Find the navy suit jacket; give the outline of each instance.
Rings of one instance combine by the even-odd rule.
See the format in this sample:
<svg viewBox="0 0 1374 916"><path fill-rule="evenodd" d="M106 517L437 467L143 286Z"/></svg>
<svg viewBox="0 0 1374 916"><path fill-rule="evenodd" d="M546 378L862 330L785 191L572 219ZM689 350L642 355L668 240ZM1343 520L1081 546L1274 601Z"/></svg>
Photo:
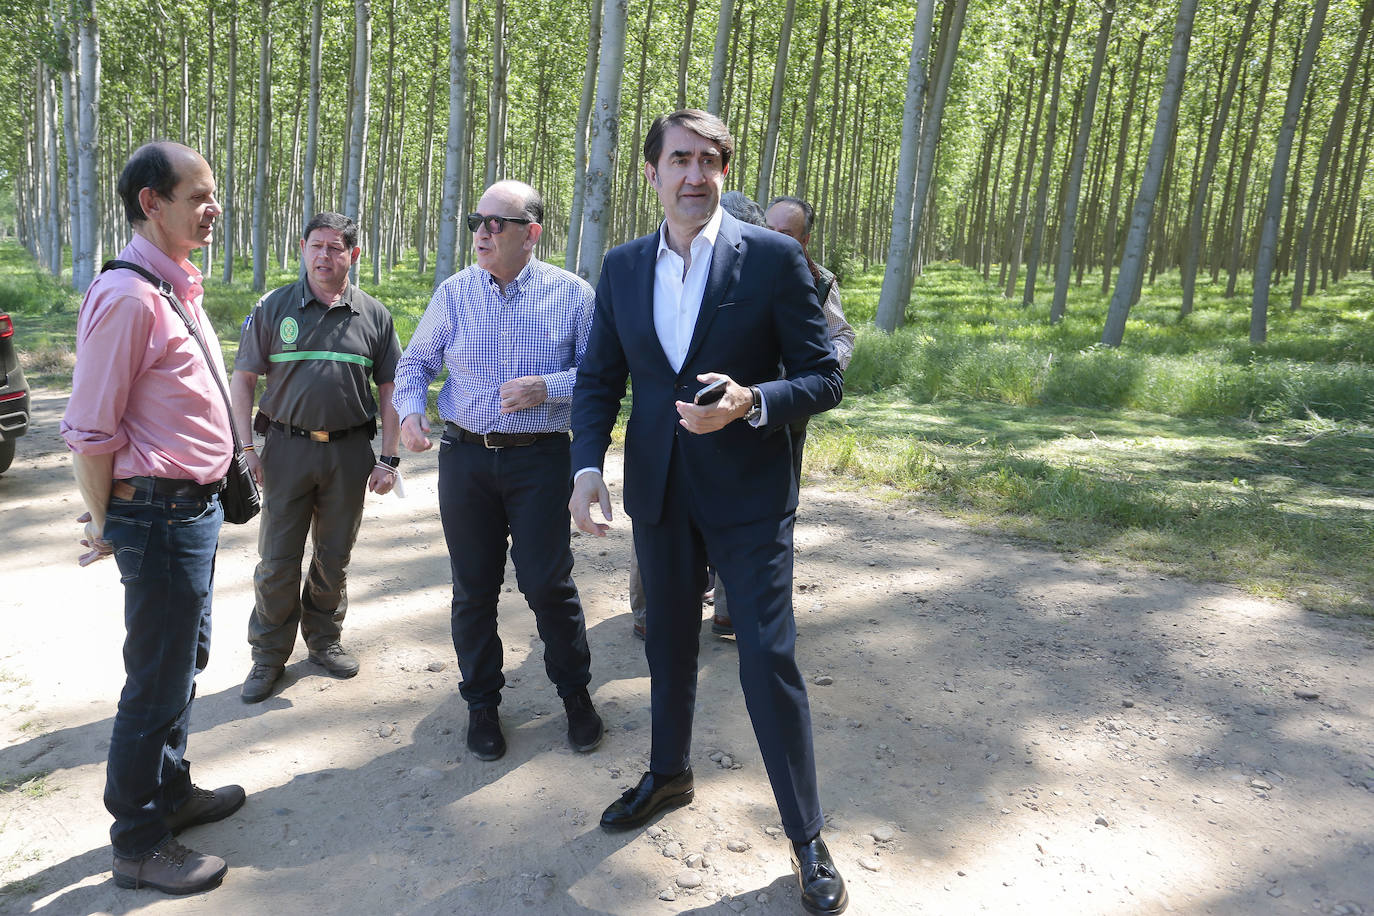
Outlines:
<svg viewBox="0 0 1374 916"><path fill-rule="evenodd" d="M633 519L655 525L661 518L675 440L680 442L693 502L713 525L741 524L792 511L797 506L797 484L792 471L792 443L786 425L837 405L842 397L842 373L829 341L812 278L798 243L784 234L742 223L723 213L700 312L681 371L673 372L658 338L653 319L654 279L658 231L619 246L605 255L596 292L596 313L585 357L579 368L572 409L572 468L601 467L629 376L634 387L625 445L625 509ZM738 384L759 386L766 402L768 426L757 428L740 419L711 434L694 434L679 426L675 400L690 401L701 385L696 375L709 372L725 373Z"/></svg>

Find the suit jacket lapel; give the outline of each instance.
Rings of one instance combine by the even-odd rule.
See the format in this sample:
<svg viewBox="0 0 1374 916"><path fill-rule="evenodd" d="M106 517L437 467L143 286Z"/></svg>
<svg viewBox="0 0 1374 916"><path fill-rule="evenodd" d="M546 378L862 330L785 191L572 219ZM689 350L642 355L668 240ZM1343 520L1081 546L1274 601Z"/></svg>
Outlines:
<svg viewBox="0 0 1374 916"><path fill-rule="evenodd" d="M738 280L742 263L741 249L741 237L738 223L728 212L722 214L722 220L713 251L712 261L702 301L690 344L683 365L684 370L689 366L700 347L715 316L728 291L732 289Z"/></svg>
<svg viewBox="0 0 1374 916"><path fill-rule="evenodd" d="M659 236L657 231L640 239L641 249L632 262L638 265L639 275L632 279L634 301L629 305L624 321L630 336L637 341L638 348L657 355L650 359L666 375L673 376L672 369L658 337L654 321L654 296L656 261Z"/></svg>

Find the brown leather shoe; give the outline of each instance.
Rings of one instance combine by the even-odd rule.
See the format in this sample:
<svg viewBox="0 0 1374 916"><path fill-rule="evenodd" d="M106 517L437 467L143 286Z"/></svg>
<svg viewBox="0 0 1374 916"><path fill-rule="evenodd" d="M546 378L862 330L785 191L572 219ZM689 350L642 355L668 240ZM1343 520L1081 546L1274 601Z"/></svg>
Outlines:
<svg viewBox="0 0 1374 916"><path fill-rule="evenodd" d="M140 858L128 859L115 855L113 859L113 875L118 887L134 889L148 887L173 895L195 894L216 888L221 883L227 870L227 864L222 858L195 852L170 837L158 848Z"/></svg>
<svg viewBox="0 0 1374 916"><path fill-rule="evenodd" d="M165 816L163 820L169 831L175 835L188 828L222 820L233 814L245 803L246 794L240 786L230 785L211 791L193 785L188 799L174 812Z"/></svg>
<svg viewBox="0 0 1374 916"><path fill-rule="evenodd" d="M711 628L711 632L716 635L723 636L734 636L735 632L731 618L713 614Z"/></svg>

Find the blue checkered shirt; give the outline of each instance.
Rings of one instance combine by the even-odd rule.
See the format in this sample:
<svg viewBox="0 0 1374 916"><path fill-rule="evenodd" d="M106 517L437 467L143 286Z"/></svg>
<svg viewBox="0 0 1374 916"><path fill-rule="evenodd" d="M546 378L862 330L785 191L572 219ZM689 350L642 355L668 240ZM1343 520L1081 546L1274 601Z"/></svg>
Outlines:
<svg viewBox="0 0 1374 916"><path fill-rule="evenodd" d="M568 430L577 369L584 356L594 312L594 292L588 283L573 274L533 258L502 294L490 273L474 265L451 276L438 287L397 365L393 401L401 417L425 413L428 387L446 365L449 372L437 398L440 417L475 433L542 433ZM545 403L510 414L501 414L499 388L507 381L529 375L542 376L549 394Z"/></svg>

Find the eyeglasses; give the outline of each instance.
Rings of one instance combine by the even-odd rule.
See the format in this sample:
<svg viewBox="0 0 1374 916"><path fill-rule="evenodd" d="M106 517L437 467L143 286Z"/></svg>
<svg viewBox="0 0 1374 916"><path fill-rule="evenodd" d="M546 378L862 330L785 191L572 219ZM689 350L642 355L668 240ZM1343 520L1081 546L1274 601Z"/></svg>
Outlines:
<svg viewBox="0 0 1374 916"><path fill-rule="evenodd" d="M488 215L477 213L467 215L467 227L472 232L476 233L481 225L485 224L489 232L494 235L502 232L506 223L525 225L531 224L536 221L529 218Z"/></svg>

